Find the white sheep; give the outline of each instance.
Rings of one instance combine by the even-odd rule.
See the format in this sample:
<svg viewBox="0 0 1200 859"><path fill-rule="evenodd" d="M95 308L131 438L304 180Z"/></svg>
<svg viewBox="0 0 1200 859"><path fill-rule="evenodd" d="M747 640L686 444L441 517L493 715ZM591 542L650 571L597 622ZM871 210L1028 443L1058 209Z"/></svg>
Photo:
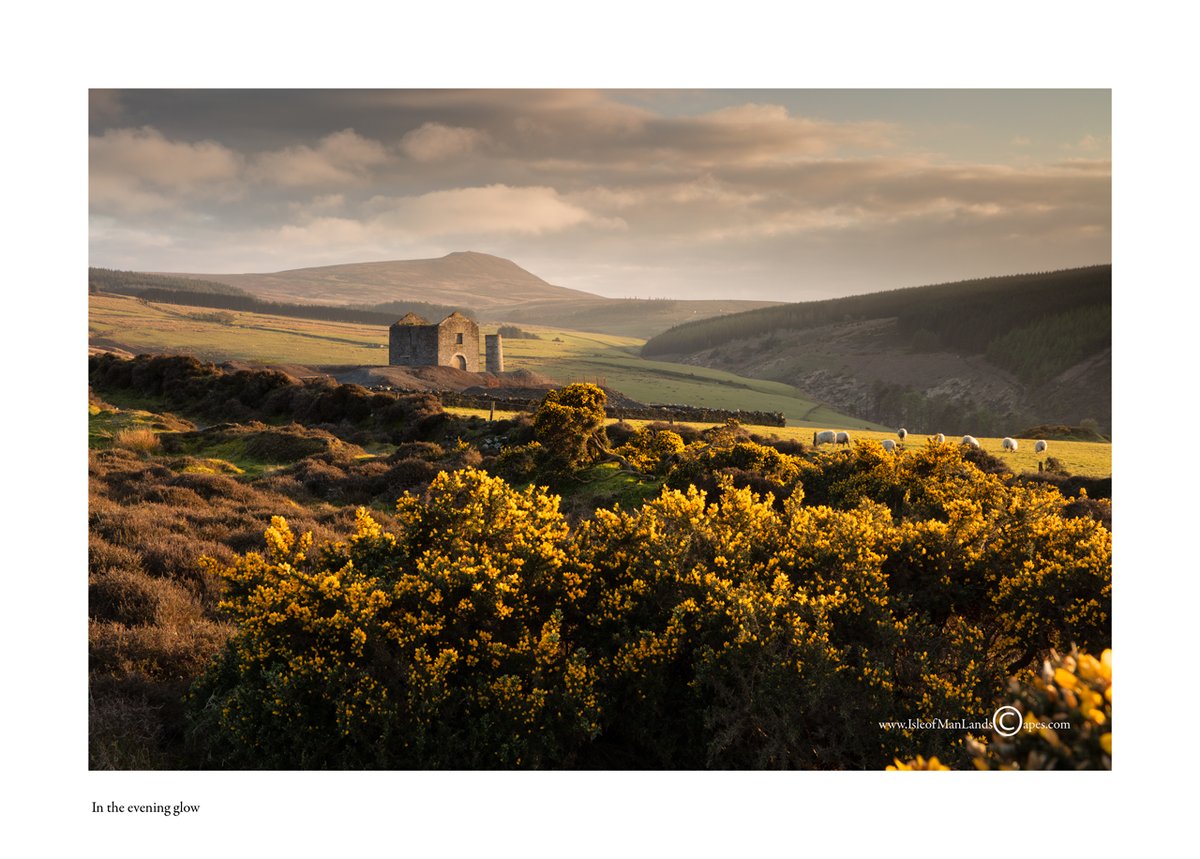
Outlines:
<svg viewBox="0 0 1200 859"><path fill-rule="evenodd" d="M1006 437L1002 439L1002 446L1004 451L1012 451L1014 452L1018 450L1018 441L1010 437Z"/></svg>
<svg viewBox="0 0 1200 859"><path fill-rule="evenodd" d="M936 444L941 444L945 443L945 434L938 432L935 437Z"/></svg>
<svg viewBox="0 0 1200 859"><path fill-rule="evenodd" d="M836 444L849 446L851 442L849 434L844 431L837 431L835 441Z"/></svg>
<svg viewBox="0 0 1200 859"><path fill-rule="evenodd" d="M981 446L977 439L969 435L964 435L960 444L969 446L977 449Z"/></svg>
<svg viewBox="0 0 1200 859"><path fill-rule="evenodd" d="M897 434L902 442L906 439L908 432L904 427L899 429Z"/></svg>
<svg viewBox="0 0 1200 859"><path fill-rule="evenodd" d="M1035 453L1042 453L1046 451L1047 447L1047 442L1044 440L1036 440L1034 449Z"/></svg>
<svg viewBox="0 0 1200 859"><path fill-rule="evenodd" d="M883 439L881 442L882 447L888 452L894 452L896 449L896 442L891 439Z"/></svg>
<svg viewBox="0 0 1200 859"><path fill-rule="evenodd" d="M829 430L826 431L814 432L813 441L813 446L816 447L822 444L829 443L834 443L836 439L836 432Z"/></svg>

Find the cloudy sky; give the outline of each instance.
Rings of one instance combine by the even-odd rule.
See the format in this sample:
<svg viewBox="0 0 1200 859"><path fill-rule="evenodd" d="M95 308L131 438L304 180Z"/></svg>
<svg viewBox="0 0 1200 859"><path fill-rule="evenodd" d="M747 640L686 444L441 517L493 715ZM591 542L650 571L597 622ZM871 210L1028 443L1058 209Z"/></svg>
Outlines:
<svg viewBox="0 0 1200 859"><path fill-rule="evenodd" d="M358 261L425 258L468 249L503 256L555 284L615 296L728 297L799 300L974 277L1111 262L1111 102L1109 90L764 90L760 91L414 90L92 90L90 102L90 264L111 268L208 273L265 271Z"/></svg>

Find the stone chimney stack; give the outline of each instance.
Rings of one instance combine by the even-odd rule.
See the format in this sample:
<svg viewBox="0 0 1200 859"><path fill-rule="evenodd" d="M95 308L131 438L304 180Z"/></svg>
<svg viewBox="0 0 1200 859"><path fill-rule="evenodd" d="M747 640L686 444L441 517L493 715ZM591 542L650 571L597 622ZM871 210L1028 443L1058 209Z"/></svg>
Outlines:
<svg viewBox="0 0 1200 859"><path fill-rule="evenodd" d="M498 334L489 334L485 336L485 368L488 373L495 374L501 374L504 370L502 343L502 337Z"/></svg>

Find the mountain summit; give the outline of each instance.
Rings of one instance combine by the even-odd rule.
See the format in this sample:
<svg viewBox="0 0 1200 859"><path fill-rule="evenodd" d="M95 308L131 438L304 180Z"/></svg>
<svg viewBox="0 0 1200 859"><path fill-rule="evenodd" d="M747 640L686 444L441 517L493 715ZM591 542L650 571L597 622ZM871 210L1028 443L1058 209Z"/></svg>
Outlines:
<svg viewBox="0 0 1200 859"><path fill-rule="evenodd" d="M412 300L438 304L465 306L484 311L537 301L567 301L598 298L593 294L552 285L507 259L483 253L467 251L450 253L440 258L353 263L296 269L270 273L224 274L181 274L177 276L220 282L241 288L261 298L274 301L328 304L375 304L393 301Z"/></svg>

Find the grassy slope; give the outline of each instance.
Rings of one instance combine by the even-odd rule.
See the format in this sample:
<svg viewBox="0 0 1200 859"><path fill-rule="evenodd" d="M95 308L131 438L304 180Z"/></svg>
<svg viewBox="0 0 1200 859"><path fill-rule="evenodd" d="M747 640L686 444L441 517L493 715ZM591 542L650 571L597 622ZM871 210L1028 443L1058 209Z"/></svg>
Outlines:
<svg viewBox="0 0 1200 859"><path fill-rule="evenodd" d="M90 296L89 331L94 340L116 342L133 351L186 352L206 360L221 361L234 359L310 365L381 365L386 363L387 330L379 326L316 321L234 312L232 326L197 319L203 309L144 303L124 296ZM841 415L801 396L787 384L747 378L723 371L642 359L638 354L643 341L635 338L538 328L539 340L505 340L506 370L525 368L560 381L601 381L635 399L653 403L679 403L720 408L783 412L789 422L828 424L851 428L876 426ZM495 330L493 326L482 326L485 334Z"/></svg>

